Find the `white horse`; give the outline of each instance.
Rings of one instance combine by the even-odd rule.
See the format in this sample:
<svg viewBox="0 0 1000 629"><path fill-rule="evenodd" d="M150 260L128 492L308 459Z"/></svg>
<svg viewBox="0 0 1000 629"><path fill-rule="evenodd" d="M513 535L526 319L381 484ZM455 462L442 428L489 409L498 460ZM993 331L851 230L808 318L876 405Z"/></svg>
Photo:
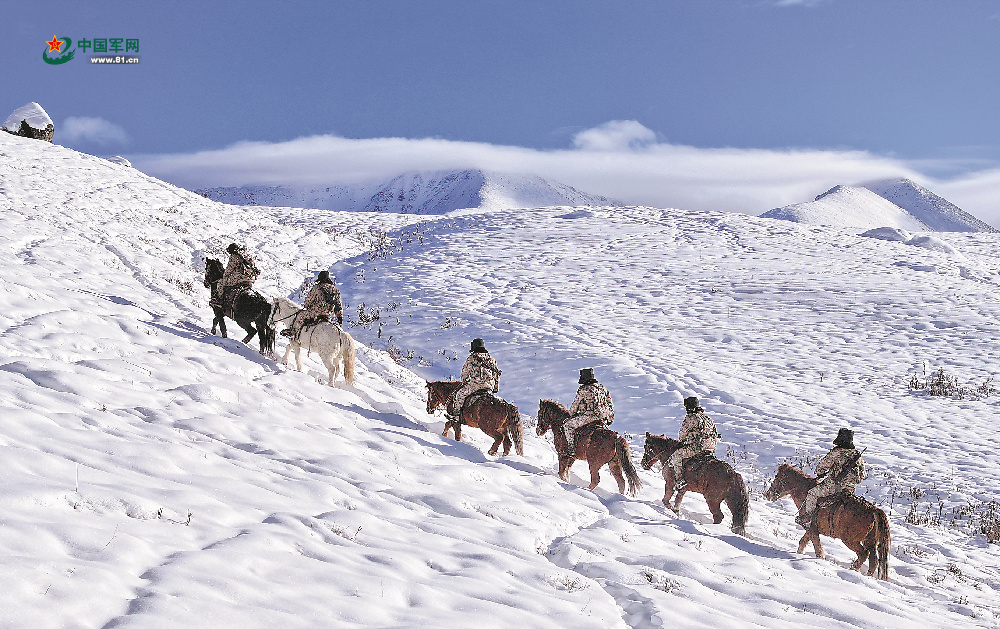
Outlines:
<svg viewBox="0 0 1000 629"><path fill-rule="evenodd" d="M348 384L353 385L355 374L355 340L336 323L323 322L304 327L297 340L290 340L281 363L287 365L290 352L294 350L298 372L303 370L300 351L303 346L311 353L315 352L320 356L329 373L328 385L332 386L343 365L343 373ZM287 298L276 297L273 301L269 323L273 329L279 323L289 327L296 316L300 316L303 308Z"/></svg>

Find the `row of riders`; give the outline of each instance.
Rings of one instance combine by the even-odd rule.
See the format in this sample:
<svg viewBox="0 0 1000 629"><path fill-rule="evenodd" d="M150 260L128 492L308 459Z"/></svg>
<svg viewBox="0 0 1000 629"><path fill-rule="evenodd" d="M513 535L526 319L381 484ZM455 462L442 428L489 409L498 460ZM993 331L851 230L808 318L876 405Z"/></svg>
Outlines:
<svg viewBox="0 0 1000 629"><path fill-rule="evenodd" d="M817 463L814 478L789 465L781 465L771 486L764 495L771 501L790 494L799 510L795 521L805 529L798 553L811 541L818 556L823 556L819 533L840 538L859 555L853 567L857 570L869 558L869 576L877 571L880 578L887 578L887 559L890 537L885 513L855 494L856 487L867 477L864 459L853 443L853 430L841 427L830 451ZM642 465L646 470L659 461L666 485L663 503L677 513L684 494L689 490L703 494L717 524L724 518L719 506L724 500L732 513L734 531L744 535L749 499L741 475L713 455L721 437L713 420L705 412L696 396L684 398L685 415L677 439L647 433ZM540 400L537 431L540 436L552 429L559 462L559 476L565 480L574 461L585 460L591 465L591 490L599 483L598 470L607 463L623 494L627 478L631 495L635 495L641 483L632 465L625 439L607 428L614 420L614 404L609 390L595 378L593 368L580 369L579 388L569 409L551 400ZM502 442L505 456L513 445L522 454L521 426L517 408L496 396L502 372L481 338L475 338L462 369L460 382L428 382L428 413L445 404L445 436L452 428L460 441L462 424L479 428L496 439L489 454L496 454ZM212 288L211 303L226 335L220 311L234 320L238 297L247 294L260 273L246 249L235 243L226 248L231 257L220 279L210 285L207 272L205 285ZM340 292L324 270L306 297L303 307L292 312L282 333L296 343L304 328L336 318L338 326L344 322ZM676 491L674 505L669 501Z"/></svg>

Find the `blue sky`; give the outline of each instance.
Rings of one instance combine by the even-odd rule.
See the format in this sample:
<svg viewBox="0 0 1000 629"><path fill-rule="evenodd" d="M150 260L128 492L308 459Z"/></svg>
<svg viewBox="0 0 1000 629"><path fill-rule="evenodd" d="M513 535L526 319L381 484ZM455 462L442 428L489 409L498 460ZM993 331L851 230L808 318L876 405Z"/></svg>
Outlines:
<svg viewBox="0 0 1000 629"><path fill-rule="evenodd" d="M360 140L386 138L433 139L465 146L517 147L543 152L587 149L580 138L615 121L637 122L639 131L620 148L633 151L666 146L711 150L846 155L875 163L877 176L886 168L937 183L992 170L1000 159L1000 81L996 80L1000 45L1000 2L968 0L670 1L645 2L531 1L488 2L426 1L113 2L24 2L21 11L5 10L6 36L0 42L6 68L0 110L38 101L58 124L56 142L87 152L132 156L183 155L224 149L240 142L282 143L315 136ZM82 57L60 66L45 65L40 56L52 36L139 38L141 63L134 66L93 66ZM219 183L234 183L220 171Z"/></svg>

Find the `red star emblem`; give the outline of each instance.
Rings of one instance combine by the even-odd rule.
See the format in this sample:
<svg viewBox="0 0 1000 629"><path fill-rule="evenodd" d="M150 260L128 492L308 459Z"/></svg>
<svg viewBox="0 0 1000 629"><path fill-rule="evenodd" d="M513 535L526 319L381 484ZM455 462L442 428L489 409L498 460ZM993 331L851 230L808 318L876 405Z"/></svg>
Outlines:
<svg viewBox="0 0 1000 629"><path fill-rule="evenodd" d="M56 51L57 52L61 52L61 46L65 43L61 41L54 35L52 40L45 42L48 44L49 48L48 52Z"/></svg>

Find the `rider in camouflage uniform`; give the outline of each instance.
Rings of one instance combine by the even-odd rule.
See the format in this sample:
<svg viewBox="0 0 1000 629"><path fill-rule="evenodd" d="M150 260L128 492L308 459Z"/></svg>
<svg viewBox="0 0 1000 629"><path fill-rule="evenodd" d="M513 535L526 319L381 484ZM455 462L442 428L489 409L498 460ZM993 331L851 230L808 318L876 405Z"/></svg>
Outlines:
<svg viewBox="0 0 1000 629"><path fill-rule="evenodd" d="M675 481L675 490L682 490L686 485L683 472L684 462L690 458L703 453L713 454L721 437L717 430L713 420L705 413L697 397L692 396L684 399L686 414L679 433L679 439L683 445L668 458L668 463L673 470Z"/></svg>
<svg viewBox="0 0 1000 629"><path fill-rule="evenodd" d="M867 477L864 461L853 443L853 430L841 427L834 442L834 448L817 464L815 472L820 482L808 492L802 507L796 518L796 522L807 529L811 527L818 507L818 501L822 498L841 493L854 494L857 485Z"/></svg>
<svg viewBox="0 0 1000 629"><path fill-rule="evenodd" d="M331 315L335 315L338 324L343 325L343 310L340 292L333 282L328 271L324 270L319 273L316 282L305 299L302 311L296 313L288 329L282 331L282 335L297 339L303 327L315 323L329 321Z"/></svg>
<svg viewBox="0 0 1000 629"><path fill-rule="evenodd" d="M460 419L461 411L468 396L477 391L485 390L497 393L499 386L499 378L502 372L498 367L496 362L486 349L483 339L477 338L472 341L469 355L463 366L461 373L461 377L464 384L449 397L446 414L450 420Z"/></svg>
<svg viewBox="0 0 1000 629"><path fill-rule="evenodd" d="M577 429L599 421L604 426L611 424L614 420L614 405L609 392L594 376L592 368L580 369L579 388L577 394L569 410L571 416L565 421L563 427L567 442L567 455L575 457L575 433Z"/></svg>
<svg viewBox="0 0 1000 629"><path fill-rule="evenodd" d="M244 290L250 289L260 274L252 257L244 246L233 243L226 249L230 256L227 266L219 283L222 291L222 300L226 309L231 312L236 296Z"/></svg>

